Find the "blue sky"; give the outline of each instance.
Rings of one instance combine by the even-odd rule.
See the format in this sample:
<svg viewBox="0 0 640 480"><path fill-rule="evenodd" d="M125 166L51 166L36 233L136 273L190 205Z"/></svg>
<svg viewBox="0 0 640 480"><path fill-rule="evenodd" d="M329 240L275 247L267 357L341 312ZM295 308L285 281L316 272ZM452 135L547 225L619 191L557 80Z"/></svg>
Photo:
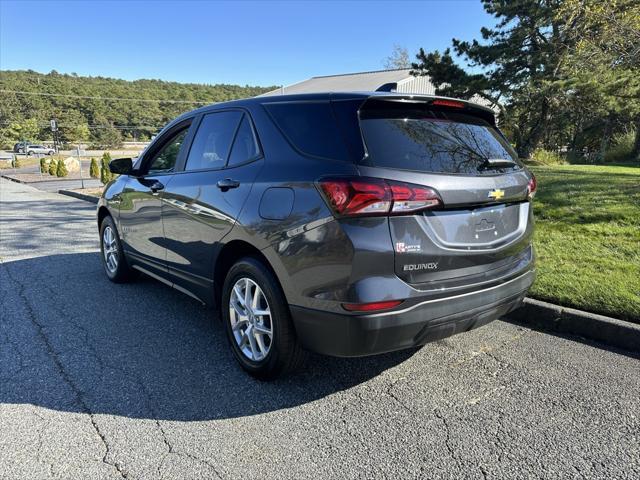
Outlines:
<svg viewBox="0 0 640 480"><path fill-rule="evenodd" d="M312 76L379 69L395 43L407 47L412 57L422 46L426 50L443 49L450 45L452 37L467 39L478 38L480 27L493 21L484 11L479 0L465 0L406 2L359 1L349 2L298 2L294 1L264 2L163 1L151 2L114 1L26 1L0 0L0 69L32 69L43 73L54 69L60 72L129 79L154 78L183 82L264 85L287 85Z"/></svg>

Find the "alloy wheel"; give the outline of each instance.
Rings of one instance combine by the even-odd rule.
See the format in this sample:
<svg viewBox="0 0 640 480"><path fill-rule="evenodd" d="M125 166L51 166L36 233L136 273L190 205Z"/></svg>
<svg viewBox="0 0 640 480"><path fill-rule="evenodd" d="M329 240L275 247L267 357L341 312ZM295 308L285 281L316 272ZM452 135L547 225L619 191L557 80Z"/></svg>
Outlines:
<svg viewBox="0 0 640 480"><path fill-rule="evenodd" d="M115 235L113 230L109 225L104 229L102 238L103 242L103 253L106 267L110 274L114 274L118 267L118 252L116 240Z"/></svg>
<svg viewBox="0 0 640 480"><path fill-rule="evenodd" d="M257 283L246 277L242 277L234 284L229 301L229 317L233 336L238 347L245 357L256 362L264 360L270 351L273 338L273 327L271 314L268 302L264 293Z"/></svg>

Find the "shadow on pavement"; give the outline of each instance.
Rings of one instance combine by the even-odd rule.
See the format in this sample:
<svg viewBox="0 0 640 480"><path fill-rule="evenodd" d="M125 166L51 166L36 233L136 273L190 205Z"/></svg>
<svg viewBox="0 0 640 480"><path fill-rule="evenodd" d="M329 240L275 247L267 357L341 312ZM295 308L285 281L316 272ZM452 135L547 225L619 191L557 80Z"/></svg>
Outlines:
<svg viewBox="0 0 640 480"><path fill-rule="evenodd" d="M97 252L42 257L3 263L0 269L0 285L3 303L0 338L0 403L26 403L63 411L80 411L129 417L187 421L242 417L305 404L359 384L410 358L416 350L360 359L337 359L312 355L303 371L273 383L259 382L246 375L236 364L228 347L222 326L214 317L214 312L186 296L146 277L128 285L114 285L105 278Z"/></svg>

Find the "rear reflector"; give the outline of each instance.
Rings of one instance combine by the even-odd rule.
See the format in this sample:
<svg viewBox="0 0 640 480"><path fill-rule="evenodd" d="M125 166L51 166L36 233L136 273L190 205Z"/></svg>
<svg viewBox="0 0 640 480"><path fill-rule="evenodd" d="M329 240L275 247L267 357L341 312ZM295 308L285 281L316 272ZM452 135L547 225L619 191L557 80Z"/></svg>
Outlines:
<svg viewBox="0 0 640 480"><path fill-rule="evenodd" d="M533 198L535 195L537 188L537 182L536 177L532 174L531 173L531 178L528 183L527 188L528 194L528 198Z"/></svg>
<svg viewBox="0 0 640 480"><path fill-rule="evenodd" d="M438 99L431 102L431 105L438 106L442 106L454 108L465 108L465 103L451 100Z"/></svg>
<svg viewBox="0 0 640 480"><path fill-rule="evenodd" d="M375 302L370 303L352 304L343 304L343 307L345 310L357 312L369 312L376 311L385 310L396 307L402 303L402 300L395 300L391 301Z"/></svg>
<svg viewBox="0 0 640 480"><path fill-rule="evenodd" d="M405 213L414 212L441 205L442 201L436 191L428 187L377 178L361 177L338 177L334 178L324 178L319 181L320 186L331 207L338 215L349 216L396 215Z"/></svg>

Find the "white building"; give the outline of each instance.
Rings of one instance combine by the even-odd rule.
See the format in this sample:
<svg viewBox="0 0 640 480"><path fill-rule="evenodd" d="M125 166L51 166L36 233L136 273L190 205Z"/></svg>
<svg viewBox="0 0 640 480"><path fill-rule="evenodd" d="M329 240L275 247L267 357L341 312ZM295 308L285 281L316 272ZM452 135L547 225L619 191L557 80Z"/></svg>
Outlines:
<svg viewBox="0 0 640 480"><path fill-rule="evenodd" d="M384 91L393 91L406 93L435 95L435 87L431 82L428 76L413 77L410 73L411 69L398 69L396 70L385 70L313 77L307 80L277 89L263 94L265 96L288 94L328 92L361 91L375 91L384 87Z"/></svg>
<svg viewBox="0 0 640 480"><path fill-rule="evenodd" d="M279 88L261 95L262 96L272 96L277 95L328 92L347 92L374 91L378 90L427 95L435 95L435 87L428 76L414 76L410 75L411 69L384 70L325 76L317 76L301 82ZM490 106L489 102L482 98L475 96L470 101L486 106Z"/></svg>

